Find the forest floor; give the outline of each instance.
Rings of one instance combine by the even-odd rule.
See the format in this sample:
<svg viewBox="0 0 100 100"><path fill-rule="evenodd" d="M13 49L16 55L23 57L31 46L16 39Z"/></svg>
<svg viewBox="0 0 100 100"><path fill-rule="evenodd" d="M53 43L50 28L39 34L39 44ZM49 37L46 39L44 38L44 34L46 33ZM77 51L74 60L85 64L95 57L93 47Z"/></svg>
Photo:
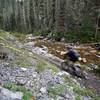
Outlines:
<svg viewBox="0 0 100 100"><path fill-rule="evenodd" d="M29 35L25 36L24 41L23 43L19 42L19 39L12 35L8 32L2 31L0 31L0 79L0 83L2 88L0 88L1 92L0 93L0 97L2 100L16 100L12 97L8 97L5 99L5 95L8 96L7 93L9 92L8 90L10 90L11 95L13 91L17 91L20 93L18 94L13 94L15 95L19 96L19 100L21 100L22 98L21 99L22 95L24 100L91 100L99 100L100 92L100 77L95 75L94 73L88 74L88 80L84 80L80 78L75 77L71 75L67 72L61 70L61 64L64 60L64 56L60 55L66 51L66 46L70 44L56 42L40 40L33 40L32 40L28 38L33 38L35 39L35 37L30 37ZM85 63L81 63L83 68L83 70L89 70L90 73L92 68L100 66L99 65L100 59L100 52L93 48L89 46L86 46L80 45L74 48L78 50L79 52L83 54L83 59L84 57L86 61ZM6 57L7 55L7 59L3 59L1 55L1 51ZM4 88L9 89L7 90L3 89ZM82 53L84 53L85 51L86 55ZM6 91L6 95L5 93L4 91Z"/></svg>

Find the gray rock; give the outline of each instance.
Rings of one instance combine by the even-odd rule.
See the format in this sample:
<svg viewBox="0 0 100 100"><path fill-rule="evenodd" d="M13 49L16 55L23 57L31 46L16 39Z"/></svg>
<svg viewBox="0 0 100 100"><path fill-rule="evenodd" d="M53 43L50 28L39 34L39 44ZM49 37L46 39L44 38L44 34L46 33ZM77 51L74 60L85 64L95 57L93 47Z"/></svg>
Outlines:
<svg viewBox="0 0 100 100"><path fill-rule="evenodd" d="M91 97L83 96L82 95L82 100L91 100Z"/></svg>
<svg viewBox="0 0 100 100"><path fill-rule="evenodd" d="M20 48L18 49L23 48L23 44L18 41L15 42L17 43L15 43L17 48Z"/></svg>
<svg viewBox="0 0 100 100"><path fill-rule="evenodd" d="M26 39L32 39L33 38L33 34L28 34L27 36L26 34Z"/></svg>
<svg viewBox="0 0 100 100"><path fill-rule="evenodd" d="M65 100L74 100L75 99L75 95L72 89L71 88L67 88L69 89L65 89L67 90L61 94L62 95L60 96L65 98Z"/></svg>
<svg viewBox="0 0 100 100"><path fill-rule="evenodd" d="M0 59L5 60L5 59L8 60L13 60L14 59L14 55L10 50L10 49L0 46Z"/></svg>
<svg viewBox="0 0 100 100"><path fill-rule="evenodd" d="M61 37L61 42L65 42L66 39L63 37L62 39Z"/></svg>
<svg viewBox="0 0 100 100"><path fill-rule="evenodd" d="M65 98L60 96L59 97L58 95L57 100L65 100Z"/></svg>
<svg viewBox="0 0 100 100"><path fill-rule="evenodd" d="M90 64L91 69L93 70L98 68L99 67L95 64Z"/></svg>
<svg viewBox="0 0 100 100"><path fill-rule="evenodd" d="M12 35L8 32L4 33L6 34L6 38L8 41L15 42L16 40L15 36Z"/></svg>
<svg viewBox="0 0 100 100"><path fill-rule="evenodd" d="M29 43L25 43L24 46L25 48L29 48L30 49L34 48L35 44L35 42L27 42Z"/></svg>
<svg viewBox="0 0 100 100"><path fill-rule="evenodd" d="M27 68L25 68L21 67L22 71L27 71Z"/></svg>
<svg viewBox="0 0 100 100"><path fill-rule="evenodd" d="M23 94L22 92L13 92L9 90L2 87L0 87L0 100L22 100Z"/></svg>
<svg viewBox="0 0 100 100"><path fill-rule="evenodd" d="M47 93L46 87L42 87L40 90L41 93Z"/></svg>
<svg viewBox="0 0 100 100"><path fill-rule="evenodd" d="M27 78L23 77L17 77L16 80L17 84L20 85L25 85L27 81Z"/></svg>

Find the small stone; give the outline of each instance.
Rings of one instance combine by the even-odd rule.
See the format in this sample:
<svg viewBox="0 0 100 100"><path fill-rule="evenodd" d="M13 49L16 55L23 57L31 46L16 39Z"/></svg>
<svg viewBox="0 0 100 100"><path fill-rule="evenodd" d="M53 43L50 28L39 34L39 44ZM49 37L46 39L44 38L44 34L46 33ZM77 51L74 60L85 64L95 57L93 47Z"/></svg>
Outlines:
<svg viewBox="0 0 100 100"><path fill-rule="evenodd" d="M63 38L65 37L61 38L61 42L65 42L65 38Z"/></svg>
<svg viewBox="0 0 100 100"><path fill-rule="evenodd" d="M63 51L61 51L61 55L64 55L68 52Z"/></svg>
<svg viewBox="0 0 100 100"><path fill-rule="evenodd" d="M89 51L92 53L96 53L98 51L94 50Z"/></svg>
<svg viewBox="0 0 100 100"><path fill-rule="evenodd" d="M81 61L82 59L80 56L78 60Z"/></svg>
<svg viewBox="0 0 100 100"><path fill-rule="evenodd" d="M57 75L60 76L64 75L65 73L63 70L62 72L58 72Z"/></svg>
<svg viewBox="0 0 100 100"><path fill-rule="evenodd" d="M86 58L83 58L82 60L85 64L87 62Z"/></svg>
<svg viewBox="0 0 100 100"><path fill-rule="evenodd" d="M27 68L22 68L21 67L22 71L27 71Z"/></svg>
<svg viewBox="0 0 100 100"><path fill-rule="evenodd" d="M97 65L93 64L91 64L91 68L93 69L97 69L99 67Z"/></svg>
<svg viewBox="0 0 100 100"><path fill-rule="evenodd" d="M41 93L47 93L46 87L43 87L40 89Z"/></svg>
<svg viewBox="0 0 100 100"><path fill-rule="evenodd" d="M16 79L17 84L21 85L25 85L27 81L27 79L26 79L22 77L23 78L19 77Z"/></svg>
<svg viewBox="0 0 100 100"><path fill-rule="evenodd" d="M58 96L56 100L64 100L64 98L59 96Z"/></svg>
<svg viewBox="0 0 100 100"><path fill-rule="evenodd" d="M89 97L84 96L83 95L82 100L91 100L91 98Z"/></svg>
<svg viewBox="0 0 100 100"><path fill-rule="evenodd" d="M32 56L34 54L31 52L29 52L29 55Z"/></svg>

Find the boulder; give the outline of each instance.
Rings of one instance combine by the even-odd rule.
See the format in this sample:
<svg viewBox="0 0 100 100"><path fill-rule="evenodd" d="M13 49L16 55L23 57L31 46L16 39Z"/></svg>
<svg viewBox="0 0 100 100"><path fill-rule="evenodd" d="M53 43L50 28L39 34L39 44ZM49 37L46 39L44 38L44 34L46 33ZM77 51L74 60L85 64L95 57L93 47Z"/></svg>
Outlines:
<svg viewBox="0 0 100 100"><path fill-rule="evenodd" d="M13 92L0 86L0 100L22 100L23 94L22 92Z"/></svg>
<svg viewBox="0 0 100 100"><path fill-rule="evenodd" d="M32 41L36 39L34 38L33 34L29 34L27 35L26 36L26 40Z"/></svg>
<svg viewBox="0 0 100 100"><path fill-rule="evenodd" d="M7 59L8 60L13 60L14 56L13 52L12 54L11 51L9 49L4 47L0 46L0 59L3 60Z"/></svg>

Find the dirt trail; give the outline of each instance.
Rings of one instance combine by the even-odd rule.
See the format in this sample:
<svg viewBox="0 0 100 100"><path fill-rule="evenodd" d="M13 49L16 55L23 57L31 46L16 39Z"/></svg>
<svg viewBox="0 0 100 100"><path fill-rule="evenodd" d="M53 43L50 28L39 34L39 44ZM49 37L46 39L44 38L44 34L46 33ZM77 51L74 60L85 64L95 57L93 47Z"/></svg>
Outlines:
<svg viewBox="0 0 100 100"><path fill-rule="evenodd" d="M44 55L40 55L41 57L50 62L56 65L61 69L62 69L61 62L62 64L64 56L61 55L62 50L64 52L66 51L65 44L61 43L57 43L56 41L56 43L40 41L41 42L39 42L36 44L38 47L45 46L48 48L50 54L52 54L55 56L49 57ZM100 64L100 52L91 47L92 46L85 45L85 48L83 45L79 47L75 47L75 49L79 51L82 56L83 57L87 59L86 65L89 65L91 63ZM76 78L79 83L80 81L80 84L86 87L90 88L94 90L100 95L100 77L96 76L93 72L86 72L88 73L87 75L88 79L81 79L81 80L77 78Z"/></svg>
<svg viewBox="0 0 100 100"><path fill-rule="evenodd" d="M88 79L81 79L81 80L78 78L75 79L81 84L81 85L94 90L96 91L96 93L100 95L100 77L96 76L95 74L91 72L87 72L88 74L87 75ZM48 61L53 64L54 64L59 68L62 70L62 65L61 67L62 60L60 59L49 58L41 55L42 58Z"/></svg>

